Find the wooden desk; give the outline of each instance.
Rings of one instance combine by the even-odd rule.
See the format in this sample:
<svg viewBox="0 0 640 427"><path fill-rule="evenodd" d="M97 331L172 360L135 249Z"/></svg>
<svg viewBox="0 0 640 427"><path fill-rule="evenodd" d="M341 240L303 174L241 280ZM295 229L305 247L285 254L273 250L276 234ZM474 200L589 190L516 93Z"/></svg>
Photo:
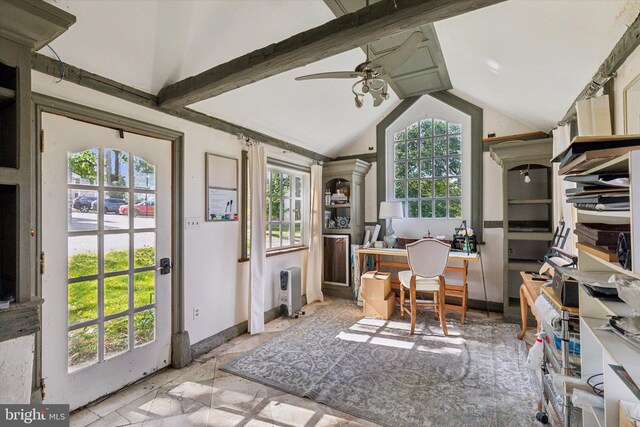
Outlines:
<svg viewBox="0 0 640 427"><path fill-rule="evenodd" d="M461 324L464 324L466 312L468 307L468 290L467 283L468 263L471 261L478 261L480 256L478 253L471 253L468 255L463 252L449 252L449 261L461 261L463 266L447 266L445 272L457 272L462 273L462 284L457 284L447 283L445 286L445 296L462 300L460 305L446 304L446 308L455 311L461 311ZM360 248L356 250L356 256L360 274L363 274L364 260L367 255L375 256L377 267L395 267L408 269L407 256L407 249L373 248ZM387 256L401 259L397 261L381 261L380 256ZM392 279L392 289L399 289L399 281L396 279Z"/></svg>
<svg viewBox="0 0 640 427"><path fill-rule="evenodd" d="M527 307L530 307L531 311L537 322L536 332L540 331L541 323L541 319L539 318L534 305L536 299L540 294L541 285L545 282L543 281L537 281L532 279L532 275L521 270L520 274L522 278L523 282L520 288L520 298L522 330L517 336L518 339L522 340L525 335L527 327Z"/></svg>

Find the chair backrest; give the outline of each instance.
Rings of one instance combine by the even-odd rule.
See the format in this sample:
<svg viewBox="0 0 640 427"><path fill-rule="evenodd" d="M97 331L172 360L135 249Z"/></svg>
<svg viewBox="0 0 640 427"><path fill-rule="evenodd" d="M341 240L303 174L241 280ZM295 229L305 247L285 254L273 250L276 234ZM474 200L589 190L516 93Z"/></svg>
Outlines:
<svg viewBox="0 0 640 427"><path fill-rule="evenodd" d="M437 239L427 238L410 244L406 246L409 264L412 274L424 277L433 277L443 275L447 264L450 249L449 245Z"/></svg>

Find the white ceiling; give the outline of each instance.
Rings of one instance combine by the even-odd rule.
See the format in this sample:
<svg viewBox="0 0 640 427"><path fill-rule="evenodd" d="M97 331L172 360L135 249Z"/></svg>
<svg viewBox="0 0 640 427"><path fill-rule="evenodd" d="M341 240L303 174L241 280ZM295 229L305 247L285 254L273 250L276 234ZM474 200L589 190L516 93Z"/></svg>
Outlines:
<svg viewBox="0 0 640 427"><path fill-rule="evenodd" d="M507 2L437 23L436 28L452 83L457 92L466 94L503 113L546 132L558 121L639 12L638 1L608 0L512 0ZM77 23L52 43L62 60L75 66L154 94L164 86L333 19L333 15L323 0L147 0L114 1L94 0L46 0L77 16ZM376 109L370 106L370 99L360 111L354 106L350 80L293 81L296 76L322 71L351 70L365 59L362 50L357 49L278 75L190 106L205 113L293 143L331 157L380 121L399 101L395 95ZM53 56L45 47L40 53Z"/></svg>

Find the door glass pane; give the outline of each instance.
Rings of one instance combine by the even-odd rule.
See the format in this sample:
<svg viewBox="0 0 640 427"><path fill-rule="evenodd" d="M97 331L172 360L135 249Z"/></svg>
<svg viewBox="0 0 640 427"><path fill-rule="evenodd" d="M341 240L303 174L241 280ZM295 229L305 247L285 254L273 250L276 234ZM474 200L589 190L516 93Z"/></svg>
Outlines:
<svg viewBox="0 0 640 427"><path fill-rule="evenodd" d="M129 304L129 293L128 289L129 285L129 275L118 275L104 278L104 315L107 316L128 310Z"/></svg>
<svg viewBox="0 0 640 427"><path fill-rule="evenodd" d="M134 184L136 189L142 189L155 190L155 166L152 164L137 156L134 156L134 165L133 163L134 171Z"/></svg>
<svg viewBox="0 0 640 427"><path fill-rule="evenodd" d="M129 233L120 233L118 234L106 234L104 237L104 269L105 273L121 271L126 271L129 267Z"/></svg>
<svg viewBox="0 0 640 427"><path fill-rule="evenodd" d="M96 186L98 183L98 149L92 149L74 153L68 153L68 184L83 185L89 185Z"/></svg>
<svg viewBox="0 0 640 427"><path fill-rule="evenodd" d="M429 200L422 200L421 203L421 217L424 218L431 218L433 215L433 202L430 198Z"/></svg>
<svg viewBox="0 0 640 427"><path fill-rule="evenodd" d="M134 198L134 203L132 207L134 218L134 228L138 229L145 228L156 228L156 216L155 211L156 199L155 194L143 193L135 193Z"/></svg>
<svg viewBox="0 0 640 427"><path fill-rule="evenodd" d="M98 318L98 311L97 280L86 281L71 283L68 284L68 325L72 325L86 321Z"/></svg>
<svg viewBox="0 0 640 427"><path fill-rule="evenodd" d="M271 214L271 220L274 221L280 221L281 219L280 208L281 210L281 199L279 198L275 198L275 197L271 199L271 206L270 210Z"/></svg>
<svg viewBox="0 0 640 427"><path fill-rule="evenodd" d="M105 359L115 356L123 352L128 350L129 346L128 329L129 316L124 316L104 322L104 345Z"/></svg>
<svg viewBox="0 0 640 427"><path fill-rule="evenodd" d="M118 150L106 149L108 150L104 150L104 167L105 165L104 185L111 187L120 187L124 188L129 186L129 172L128 153Z"/></svg>
<svg viewBox="0 0 640 427"><path fill-rule="evenodd" d="M98 222L97 211L93 207L93 203L98 199L98 192L94 191L77 189L70 189L68 192L68 231L94 231L98 229Z"/></svg>
<svg viewBox="0 0 640 427"><path fill-rule="evenodd" d="M128 215L129 207L129 194L126 192L105 192L102 207L101 207L104 213L104 230L125 230L129 229L129 219Z"/></svg>
<svg viewBox="0 0 640 427"><path fill-rule="evenodd" d="M155 254L155 232L134 233L134 268L149 267L156 265Z"/></svg>
<svg viewBox="0 0 640 427"><path fill-rule="evenodd" d="M97 362L98 352L98 327L96 324L85 327L68 332L68 363L69 371L73 371Z"/></svg>
<svg viewBox="0 0 640 427"><path fill-rule="evenodd" d="M141 346L155 340L155 310L154 308L146 310L134 314L134 337L135 347Z"/></svg>
<svg viewBox="0 0 640 427"><path fill-rule="evenodd" d="M134 307L136 308L155 303L155 271L146 271L134 274Z"/></svg>
<svg viewBox="0 0 640 427"><path fill-rule="evenodd" d="M97 236L73 236L68 238L68 277L73 278L97 275L98 271L97 242Z"/></svg>

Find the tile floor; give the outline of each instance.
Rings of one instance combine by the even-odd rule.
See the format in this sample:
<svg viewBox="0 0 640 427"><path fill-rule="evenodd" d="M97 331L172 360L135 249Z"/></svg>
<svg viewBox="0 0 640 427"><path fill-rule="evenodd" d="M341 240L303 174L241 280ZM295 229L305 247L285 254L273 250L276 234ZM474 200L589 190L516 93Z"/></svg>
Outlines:
<svg viewBox="0 0 640 427"><path fill-rule="evenodd" d="M74 413L71 417L71 427L134 426L167 426L171 427L194 426L288 426L314 427L329 426L377 426L372 423L333 409L325 405L223 372L219 368L295 324L304 320L305 315L298 319L275 319L267 324L265 333L254 336L244 334L197 358L188 366L180 370L168 368L120 391L100 402ZM304 308L307 316L331 301L309 305ZM467 314L470 322L475 318L487 318L485 313L471 311Z"/></svg>

